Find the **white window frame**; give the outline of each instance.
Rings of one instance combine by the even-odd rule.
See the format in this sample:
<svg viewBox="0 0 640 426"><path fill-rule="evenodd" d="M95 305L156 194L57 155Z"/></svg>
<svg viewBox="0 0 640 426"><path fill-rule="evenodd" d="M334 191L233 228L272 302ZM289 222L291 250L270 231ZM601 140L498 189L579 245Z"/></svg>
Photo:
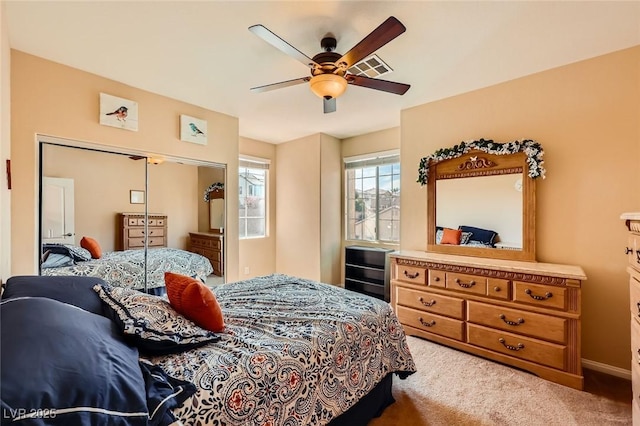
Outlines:
<svg viewBox="0 0 640 426"><path fill-rule="evenodd" d="M346 241L359 242L357 241L375 242L387 244L400 244L400 219L397 220L398 228L398 240L384 240L380 238L379 215L378 207L379 205L379 166L400 163L400 154L399 150L390 150L343 158L344 166L344 225L344 237ZM349 234L349 202L350 198L349 187L349 177L348 179L349 170L376 166L376 193L375 202L376 206L375 221L375 239L355 238ZM401 187L398 193L398 197L400 197ZM399 175L403 172L400 170Z"/></svg>
<svg viewBox="0 0 640 426"><path fill-rule="evenodd" d="M239 159L238 174L239 172L239 181L243 169L264 170L265 175L264 180L264 210L262 216L246 216L246 207L244 216L240 215L240 209L239 212L239 239L252 239L265 238L269 235L268 222L268 199L269 177L269 172L270 160L262 158L247 156L241 156ZM264 232L262 235L255 235L247 236L247 219L262 219ZM239 185L238 195L239 199L239 205L243 205L240 200L244 198L246 206L246 198L252 196L253 191L249 191L248 186L246 191L242 191L242 187ZM245 219L245 224L244 229L241 229L241 219Z"/></svg>

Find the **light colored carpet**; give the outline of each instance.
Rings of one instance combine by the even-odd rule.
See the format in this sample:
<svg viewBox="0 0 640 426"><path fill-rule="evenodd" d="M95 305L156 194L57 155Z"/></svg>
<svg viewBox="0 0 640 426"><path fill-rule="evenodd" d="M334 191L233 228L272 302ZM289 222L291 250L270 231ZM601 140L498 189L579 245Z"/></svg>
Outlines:
<svg viewBox="0 0 640 426"><path fill-rule="evenodd" d="M582 426L631 425L631 405L618 402L541 379L534 375L477 357L415 337L407 337L408 344L417 366L418 371L404 381L394 376L393 393L396 402L387 408L381 417L370 422L369 426L396 426L507 425Z"/></svg>

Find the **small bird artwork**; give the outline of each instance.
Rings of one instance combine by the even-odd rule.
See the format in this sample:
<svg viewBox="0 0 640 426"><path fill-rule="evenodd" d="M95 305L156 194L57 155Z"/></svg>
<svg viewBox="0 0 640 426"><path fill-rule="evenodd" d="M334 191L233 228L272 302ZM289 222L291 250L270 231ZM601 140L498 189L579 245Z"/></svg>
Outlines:
<svg viewBox="0 0 640 426"><path fill-rule="evenodd" d="M190 126L192 132L192 136L197 137L195 136L203 135L201 136L206 136L205 133L200 130L194 123L190 122L189 124L189 128Z"/></svg>
<svg viewBox="0 0 640 426"><path fill-rule="evenodd" d="M126 106L122 106L120 107L114 111L109 113L105 114L109 116L111 115L115 115L117 119L117 120L125 122L128 115L128 109Z"/></svg>

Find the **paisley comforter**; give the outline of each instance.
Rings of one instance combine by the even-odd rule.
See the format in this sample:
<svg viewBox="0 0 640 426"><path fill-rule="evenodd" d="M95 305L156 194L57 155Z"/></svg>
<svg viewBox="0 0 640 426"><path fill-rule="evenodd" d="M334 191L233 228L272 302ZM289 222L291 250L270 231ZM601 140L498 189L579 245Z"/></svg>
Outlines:
<svg viewBox="0 0 640 426"><path fill-rule="evenodd" d="M371 390L389 373L397 373L404 378L415 371L415 366L407 345L404 332L389 304L383 301L330 285L284 275L276 274L220 286L214 289L225 318L226 327L219 341L179 354L149 358L152 363L158 364L171 376L194 383L199 391L174 412L185 425L301 425L324 425L347 410Z"/></svg>
<svg viewBox="0 0 640 426"><path fill-rule="evenodd" d="M86 261L81 261L69 266L42 269L42 275L55 276L88 276L101 278L113 286L132 288L138 290L144 290L145 274L145 259L144 250L133 250L117 251L104 253L100 259L93 259ZM195 253L173 248L152 248L147 251L147 289L164 287L164 272L168 271L194 277L204 281L213 271L210 261L205 257Z"/></svg>

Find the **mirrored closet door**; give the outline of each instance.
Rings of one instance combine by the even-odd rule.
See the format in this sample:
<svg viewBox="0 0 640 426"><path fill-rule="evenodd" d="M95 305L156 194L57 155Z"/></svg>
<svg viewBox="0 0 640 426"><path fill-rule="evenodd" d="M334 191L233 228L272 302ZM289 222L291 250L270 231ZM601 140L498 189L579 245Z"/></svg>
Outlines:
<svg viewBox="0 0 640 426"><path fill-rule="evenodd" d="M224 220L226 208L223 197L217 196L213 215L209 187L224 188L226 173L225 166L221 164L135 152L113 151L81 142L43 138L40 142L40 233L41 249L40 270L42 275L74 275L97 276L114 285L160 294L164 293L164 272L169 271L198 278L212 285L224 283ZM220 212L220 199L223 206Z"/></svg>

